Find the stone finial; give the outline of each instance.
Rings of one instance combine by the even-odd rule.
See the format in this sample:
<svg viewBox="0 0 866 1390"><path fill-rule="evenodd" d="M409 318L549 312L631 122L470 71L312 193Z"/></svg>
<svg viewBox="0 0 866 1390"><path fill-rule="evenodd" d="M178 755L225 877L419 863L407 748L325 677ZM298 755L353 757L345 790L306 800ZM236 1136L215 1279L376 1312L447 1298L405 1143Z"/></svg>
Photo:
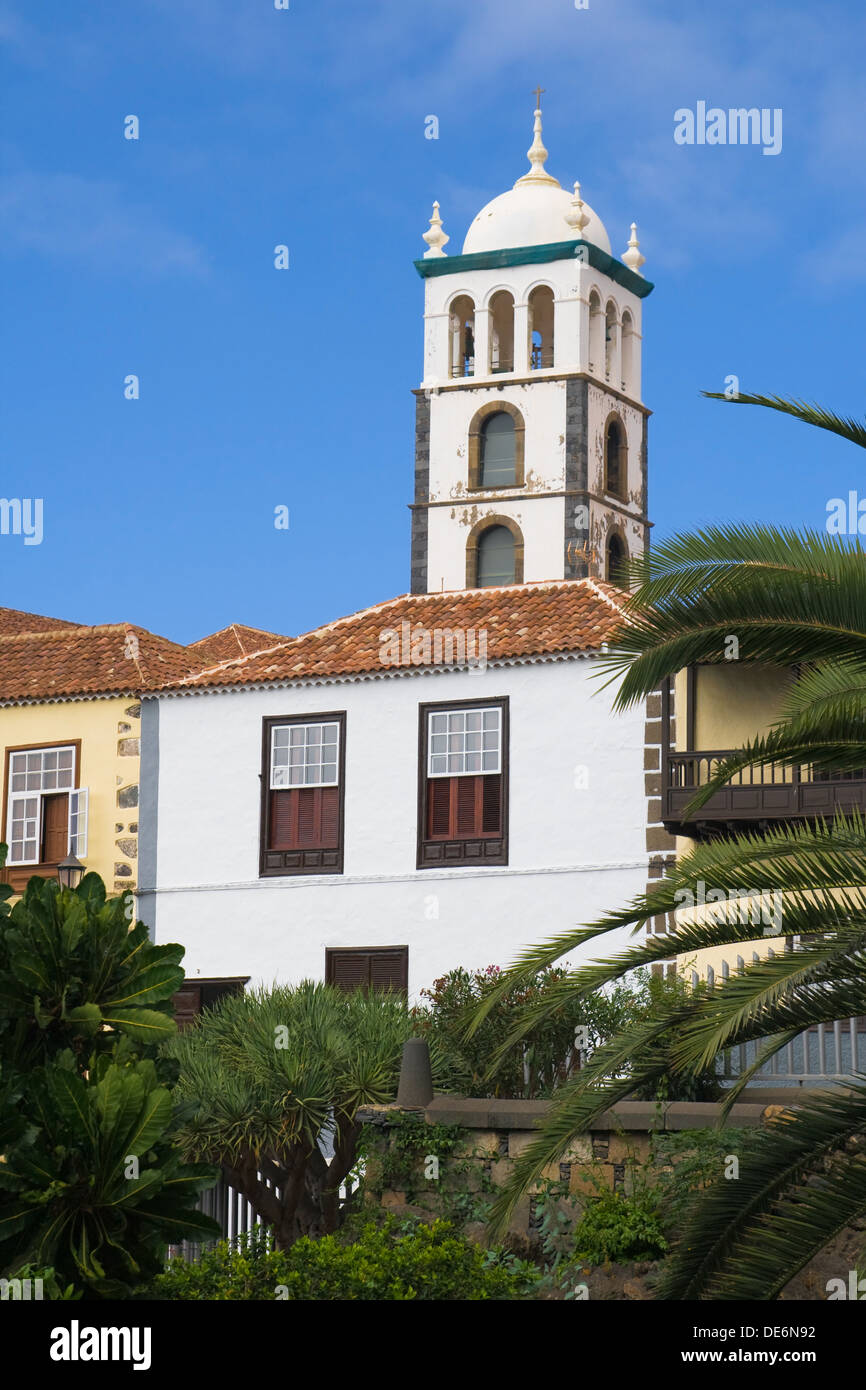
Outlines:
<svg viewBox="0 0 866 1390"><path fill-rule="evenodd" d="M589 217L585 210L585 205L582 200L580 190L580 182L574 181L574 195L569 212L564 217L578 239L582 239L584 228L588 225Z"/></svg>
<svg viewBox="0 0 866 1390"><path fill-rule="evenodd" d="M632 222L631 227L631 233L627 249L622 257L624 264L636 273L641 273L640 268L645 262L645 257L640 253L636 223Z"/></svg>
<svg viewBox="0 0 866 1390"><path fill-rule="evenodd" d="M534 113L534 132L532 145L527 152L527 156L530 162L530 171L516 181L515 187L528 183L539 184L546 184L556 187L560 187L559 181L547 172L544 166L549 153L542 142L542 113L539 106Z"/></svg>
<svg viewBox="0 0 866 1390"><path fill-rule="evenodd" d="M423 234L423 238L428 244L429 249L424 253L424 258L441 257L447 255L442 248L450 241L450 236L444 232L440 211L440 205L438 201L433 202L433 213L431 217L429 229Z"/></svg>

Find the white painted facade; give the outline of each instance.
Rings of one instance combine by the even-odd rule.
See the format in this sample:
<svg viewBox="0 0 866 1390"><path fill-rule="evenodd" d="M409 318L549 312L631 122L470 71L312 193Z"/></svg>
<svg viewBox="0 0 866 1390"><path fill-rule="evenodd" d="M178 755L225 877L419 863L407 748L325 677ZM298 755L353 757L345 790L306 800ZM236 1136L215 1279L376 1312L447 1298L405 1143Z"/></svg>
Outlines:
<svg viewBox="0 0 866 1390"><path fill-rule="evenodd" d="M454 966L508 965L522 948L590 920L642 891L646 880L643 709L613 716L611 689L600 690L595 658L585 657L456 671L153 698L145 702L143 760L160 771L146 825L154 843L145 845L139 911L159 942L181 941L190 980L250 975L252 983L324 977L326 947L408 946L410 997ZM510 701L509 860L507 867L416 869L419 703L503 697ZM327 713L346 710L344 873L311 877L259 878L262 724L264 717Z"/></svg>

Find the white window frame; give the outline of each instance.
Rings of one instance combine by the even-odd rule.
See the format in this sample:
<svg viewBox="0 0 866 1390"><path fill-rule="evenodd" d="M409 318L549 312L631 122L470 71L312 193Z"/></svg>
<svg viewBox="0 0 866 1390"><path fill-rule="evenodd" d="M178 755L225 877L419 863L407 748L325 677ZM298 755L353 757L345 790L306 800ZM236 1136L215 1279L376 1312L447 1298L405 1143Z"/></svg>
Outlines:
<svg viewBox="0 0 866 1390"><path fill-rule="evenodd" d="M493 776L502 774L502 760L503 707L497 703L489 706L455 707L441 707L427 711L427 734L426 773L428 780L465 776ZM492 713L497 716L495 748L484 749L482 736L481 745L477 750L467 750L465 744L467 732L485 734L483 715ZM496 766L491 768L465 768L466 752L476 752L482 754L496 752ZM434 731L433 720L444 716L448 719L457 716L463 717L462 729ZM452 734L461 734L463 743L459 750L445 749L439 752L434 745L434 739L451 738ZM434 770L433 763L434 757L445 757L448 762L454 756L460 756L464 764L462 769ZM482 715L480 731L466 731L465 718L471 715Z"/></svg>
<svg viewBox="0 0 866 1390"><path fill-rule="evenodd" d="M271 790L300 790L305 788L328 787L339 786L340 776L340 721L331 719L324 720L296 721L271 726L269 761L269 786ZM334 774L332 778L323 779L321 775L322 763L321 756L318 761L319 777L314 781L294 781L278 779L278 773L291 773L291 763L275 765L276 737L277 733L303 731L305 738L304 749L314 746L322 747L325 741L323 732L327 729L334 729L336 739L328 741L334 743L335 751L333 760ZM307 742L307 736L312 729L323 731L317 746ZM308 765L306 759L302 766L305 772Z"/></svg>
<svg viewBox="0 0 866 1390"><path fill-rule="evenodd" d="M86 859L88 848L89 788L77 788L69 792L68 839L68 853L74 855L80 860Z"/></svg>
<svg viewBox="0 0 866 1390"><path fill-rule="evenodd" d="M71 744L59 744L39 748L11 750L8 756L7 837L9 848L8 866L35 866L41 863L41 848L43 829L43 798L47 795L68 795L72 806L72 797L76 790L74 786L76 771L76 747ZM40 779L45 776L44 759L47 754L67 752L72 753L72 765L70 771L70 786L41 787L37 789L12 790L14 777L21 774L14 772L15 758L40 755ZM12 835L16 804L33 798L37 800L35 835L25 834L24 839L17 842L23 845L34 838L36 842L36 856L16 858L14 854L15 842ZM85 853L86 849L86 812L85 808Z"/></svg>

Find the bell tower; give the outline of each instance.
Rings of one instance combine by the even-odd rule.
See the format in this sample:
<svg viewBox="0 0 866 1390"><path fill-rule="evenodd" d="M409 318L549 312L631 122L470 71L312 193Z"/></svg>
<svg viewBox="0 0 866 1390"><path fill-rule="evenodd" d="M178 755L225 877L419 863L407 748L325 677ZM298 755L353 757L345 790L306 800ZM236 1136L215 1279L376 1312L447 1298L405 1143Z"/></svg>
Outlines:
<svg viewBox="0 0 866 1390"><path fill-rule="evenodd" d="M590 576L615 580L619 564L648 545L647 486L647 410L641 398L642 303L654 286L643 277L635 223L622 259L614 258L604 224L582 197L579 182L570 195L546 169L541 108L536 107L529 170L509 190L485 206L471 224L460 255L450 256L438 202L423 237L429 248L415 266L425 285L424 374L416 396L415 498L412 507L412 593Z"/></svg>

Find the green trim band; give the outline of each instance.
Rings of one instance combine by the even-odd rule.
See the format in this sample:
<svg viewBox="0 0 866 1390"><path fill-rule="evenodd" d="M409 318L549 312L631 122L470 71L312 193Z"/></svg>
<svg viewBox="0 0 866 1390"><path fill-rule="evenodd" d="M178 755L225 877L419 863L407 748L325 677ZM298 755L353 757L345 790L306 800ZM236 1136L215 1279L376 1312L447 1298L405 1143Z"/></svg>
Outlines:
<svg viewBox="0 0 866 1390"><path fill-rule="evenodd" d="M595 268L640 298L647 297L655 285L631 270L623 263L589 242L582 240L573 240L546 244L532 247L514 248L451 257L447 256L416 260L414 264L421 278L526 264L534 264L575 257L579 247L586 247L588 254L585 259Z"/></svg>

